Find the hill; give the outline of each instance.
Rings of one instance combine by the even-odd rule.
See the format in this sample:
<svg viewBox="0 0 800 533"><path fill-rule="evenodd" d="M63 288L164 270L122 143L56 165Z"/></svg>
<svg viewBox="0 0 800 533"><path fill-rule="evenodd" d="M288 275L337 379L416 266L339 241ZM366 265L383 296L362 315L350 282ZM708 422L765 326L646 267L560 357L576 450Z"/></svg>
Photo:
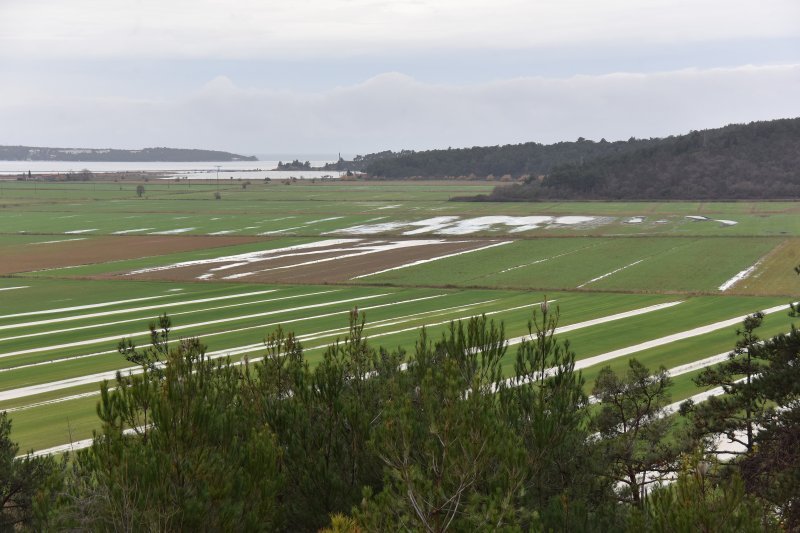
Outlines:
<svg viewBox="0 0 800 533"><path fill-rule="evenodd" d="M434 178L474 176L480 178L491 176L501 177L507 175L515 178L532 175L536 176L548 173L555 166L583 161L607 155L622 154L651 145L653 141L632 138L627 141L608 142L604 140L596 142L581 138L573 142L561 142L549 145L531 142L525 144L419 151L385 152L358 157L364 163L358 168L374 178Z"/></svg>
<svg viewBox="0 0 800 533"><path fill-rule="evenodd" d="M222 151L194 149L183 149L159 147L135 150L33 147L20 146L0 146L0 160L13 161L70 161L93 162L97 161L118 162L198 162L221 161L257 161L256 156L244 156Z"/></svg>
<svg viewBox="0 0 800 533"><path fill-rule="evenodd" d="M503 201L549 199L710 199L767 199L800 197L800 118L729 125L722 128L694 131L684 135L652 140L649 144L624 153L608 154L581 162L557 165L544 178L528 177L523 184L497 187L489 196L470 198L474 200Z"/></svg>

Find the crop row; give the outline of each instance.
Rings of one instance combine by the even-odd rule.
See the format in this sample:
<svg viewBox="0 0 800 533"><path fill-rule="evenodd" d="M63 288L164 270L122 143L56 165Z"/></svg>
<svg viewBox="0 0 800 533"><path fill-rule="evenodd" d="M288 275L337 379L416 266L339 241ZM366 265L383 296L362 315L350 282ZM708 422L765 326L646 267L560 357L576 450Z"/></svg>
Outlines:
<svg viewBox="0 0 800 533"><path fill-rule="evenodd" d="M355 306L367 313L367 334L375 345L412 349L421 326L427 324L435 337L453 320L483 313L504 322L509 339L525 335L530 314L545 295L504 291L306 287L272 287L217 284L213 286L118 282L120 300L130 299L131 286L135 285L137 297L154 299L113 303L102 298L109 286L92 295L92 281L74 286L73 297L66 303L42 299L42 307L13 313L21 316L0 318L0 338L26 337L0 341L2 409L13 409L15 436L26 447L39 448L58 444L89 436L94 425L94 392L100 379L113 377L113 371L131 366L115 350L115 339L130 335L139 344L147 342L146 322L164 311L173 316L173 336L198 336L208 345L210 353L238 358L263 352L259 340L279 323L299 334L311 364L318 360L327 344L346 334L348 310ZM736 318L753 311L786 303L779 298L697 297L688 299L651 295L603 294L549 294L563 311L560 324L572 330L565 334L581 360L619 350L724 320L734 320L730 325L609 360L583 370L589 380L603 364L621 365L632 355L652 366L664 365L669 368L722 352L734 345ZM12 301L45 294L56 281L34 280L28 288L1 292L5 309L14 308ZM777 333L790 327L785 312L774 312L767 320L764 333ZM135 310L161 301L168 288L185 290L171 292L157 308ZM84 376L105 372L111 373L81 381ZM507 365L513 365L513 346L507 356Z"/></svg>

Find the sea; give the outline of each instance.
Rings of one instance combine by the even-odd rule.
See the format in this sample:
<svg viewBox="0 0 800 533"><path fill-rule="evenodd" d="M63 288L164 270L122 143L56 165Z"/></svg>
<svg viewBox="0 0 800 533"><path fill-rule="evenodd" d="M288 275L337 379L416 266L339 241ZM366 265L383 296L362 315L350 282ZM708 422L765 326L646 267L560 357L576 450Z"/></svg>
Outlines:
<svg viewBox="0 0 800 533"><path fill-rule="evenodd" d="M303 179L340 178L341 173L336 171L311 171L307 170L281 171L274 170L278 164L277 160L257 161L189 162L87 162L65 161L0 161L0 178L13 179L29 171L34 174L67 173L88 170L93 173L126 172L143 172L162 173L166 175L164 179L221 180L240 179L261 180L268 178L275 180L282 180L294 178ZM311 167L320 167L331 161L319 160L310 162Z"/></svg>

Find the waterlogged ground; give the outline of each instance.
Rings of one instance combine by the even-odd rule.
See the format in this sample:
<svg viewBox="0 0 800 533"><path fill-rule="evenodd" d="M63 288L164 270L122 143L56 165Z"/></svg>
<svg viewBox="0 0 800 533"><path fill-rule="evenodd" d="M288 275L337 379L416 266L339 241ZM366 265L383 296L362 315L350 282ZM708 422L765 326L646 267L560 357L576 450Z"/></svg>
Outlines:
<svg viewBox="0 0 800 533"><path fill-rule="evenodd" d="M325 183L225 183L218 190L215 183L144 183L146 194L136 197L136 182L70 184L3 182L0 188L0 324L0 409L9 410L14 422L14 436L25 448L44 449L88 438L97 424L95 412L99 383L113 379L117 371L136 372L114 349L123 336L146 345L148 322L164 312L172 316L174 337L200 336L213 356L257 359L263 352L262 338L278 325L297 332L313 365L327 344L346 334L348 312L355 307L367 314L367 333L374 344L411 350L422 325L436 338L452 321L480 314L504 322L510 342L505 368L512 372L515 346L526 334L530 314L546 297L561 309L559 335L569 338L589 383L604 364L620 369L634 356L652 368L663 364L674 374L674 401L703 393L690 380L704 367L719 362L734 344L737 325L746 314L763 309L767 314L763 336L789 330L788 303L798 291L793 267L800 262L800 204L788 202L690 203L448 203L449 197L489 192L493 184L437 182Z"/></svg>

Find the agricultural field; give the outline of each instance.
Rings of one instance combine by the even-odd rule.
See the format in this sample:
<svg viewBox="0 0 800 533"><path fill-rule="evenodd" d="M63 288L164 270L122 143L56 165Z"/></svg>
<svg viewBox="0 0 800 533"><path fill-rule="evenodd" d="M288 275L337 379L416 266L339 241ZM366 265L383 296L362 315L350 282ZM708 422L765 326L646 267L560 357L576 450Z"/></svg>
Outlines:
<svg viewBox="0 0 800 533"><path fill-rule="evenodd" d="M166 312L172 320L172 339L200 336L210 356L255 361L264 354L263 338L279 326L297 333L312 365L322 356L326 346L347 334L348 312L356 307L367 315L366 333L374 345L411 351L423 325L434 339L453 321L481 314L503 323L510 342L505 367L512 370L516 346L527 333L531 314L545 298L560 308L559 335L570 340L590 391L593 379L605 364L621 370L631 356L654 368L662 365L672 371L674 402L702 392L690 381L702 368L720 361L735 343L737 327L745 315L762 309L767 313L762 337L789 330L788 307L799 287L793 267L800 262L800 204L789 202L685 203L469 203L448 201L451 197L489 192L494 184L483 182L348 182L238 183L133 182L55 183L0 181L0 410L7 410L14 421L12 437L26 450L44 450L88 439L97 425L95 410L99 384L121 372L139 371L116 352L120 339L129 338L142 347L149 342L148 323ZM140 199L135 190L140 183L147 190Z"/></svg>

